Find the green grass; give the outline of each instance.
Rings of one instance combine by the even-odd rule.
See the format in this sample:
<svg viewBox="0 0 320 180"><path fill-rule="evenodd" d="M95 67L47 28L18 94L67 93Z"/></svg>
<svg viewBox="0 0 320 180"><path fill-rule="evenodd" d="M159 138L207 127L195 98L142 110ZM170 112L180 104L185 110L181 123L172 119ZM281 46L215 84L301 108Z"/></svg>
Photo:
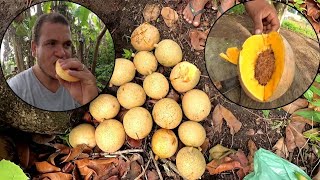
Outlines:
<svg viewBox="0 0 320 180"><path fill-rule="evenodd" d="M299 25L299 24L294 21L290 20L284 20L282 24L281 23L281 27L288 29L292 31L314 39L316 39L316 34L312 28L311 26L307 26L307 27Z"/></svg>

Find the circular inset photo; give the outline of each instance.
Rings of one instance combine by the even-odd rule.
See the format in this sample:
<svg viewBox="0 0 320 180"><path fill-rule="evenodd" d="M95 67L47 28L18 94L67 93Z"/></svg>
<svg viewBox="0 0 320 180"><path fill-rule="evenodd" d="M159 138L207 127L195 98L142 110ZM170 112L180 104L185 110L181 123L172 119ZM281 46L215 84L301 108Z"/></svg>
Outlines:
<svg viewBox="0 0 320 180"><path fill-rule="evenodd" d="M270 109L280 107L290 103L302 95L312 83L318 71L320 56L320 52L317 34L308 20L300 13L290 6L280 3L275 6L279 13L274 18L280 25L278 29L273 31L274 22L268 22L270 17L266 18L259 22L260 26L253 20L258 18L250 17L250 8L247 3L234 6L221 16L215 23L210 32L206 43L205 52L205 59L208 72L210 78L218 90L228 99L237 104L248 108L257 109ZM261 33L255 34L261 25Z"/></svg>
<svg viewBox="0 0 320 180"><path fill-rule="evenodd" d="M50 111L65 111L74 109L88 103L98 95L108 83L113 71L115 55L113 42L110 34L107 28L99 17L88 9L78 4L65 1L49 1L32 6L21 13L13 20L7 29L1 45L1 52L0 56L2 71L7 82L16 95L29 104L37 108Z"/></svg>

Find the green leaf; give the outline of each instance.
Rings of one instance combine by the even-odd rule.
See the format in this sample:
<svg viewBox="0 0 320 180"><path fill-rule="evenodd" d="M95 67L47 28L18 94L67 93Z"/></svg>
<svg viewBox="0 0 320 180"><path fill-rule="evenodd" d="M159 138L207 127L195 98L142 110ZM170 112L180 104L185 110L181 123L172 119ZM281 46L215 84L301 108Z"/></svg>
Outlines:
<svg viewBox="0 0 320 180"><path fill-rule="evenodd" d="M133 52L130 48L129 50L127 49L123 49L124 53L122 55L124 58L129 59L132 57Z"/></svg>
<svg viewBox="0 0 320 180"><path fill-rule="evenodd" d="M313 85L309 88L312 92L313 92L320 96L320 89L319 89Z"/></svg>
<svg viewBox="0 0 320 180"><path fill-rule="evenodd" d="M49 13L51 9L52 1L47 2L43 3L42 9L44 13Z"/></svg>
<svg viewBox="0 0 320 180"><path fill-rule="evenodd" d="M315 79L316 82L320 83L320 75L317 75ZM320 3L320 0L317 1Z"/></svg>
<svg viewBox="0 0 320 180"><path fill-rule="evenodd" d="M28 33L23 24L19 24L17 27L16 32L17 35L23 37L28 35Z"/></svg>
<svg viewBox="0 0 320 180"><path fill-rule="evenodd" d="M314 102L310 102L311 104L315 106L320 107L320 100Z"/></svg>
<svg viewBox="0 0 320 180"><path fill-rule="evenodd" d="M22 169L17 165L7 160L4 160L4 159L0 161L0 171L1 179L10 180L24 180L29 179L24 173Z"/></svg>
<svg viewBox="0 0 320 180"><path fill-rule="evenodd" d="M299 110L293 113L296 114L305 118L318 122L320 122L320 112L315 111L311 110Z"/></svg>
<svg viewBox="0 0 320 180"><path fill-rule="evenodd" d="M264 118L269 118L270 110L262 110L262 111Z"/></svg>
<svg viewBox="0 0 320 180"><path fill-rule="evenodd" d="M309 141L316 142L320 142L320 128L315 128L311 129L303 133L303 135L307 138L311 140Z"/></svg>
<svg viewBox="0 0 320 180"><path fill-rule="evenodd" d="M80 6L76 9L75 13L75 17L77 17L80 22L80 26L88 26L88 17L90 13L90 11L86 8L82 6Z"/></svg>
<svg viewBox="0 0 320 180"><path fill-rule="evenodd" d="M304 93L304 97L310 102L312 101L313 97L313 92L309 89Z"/></svg>

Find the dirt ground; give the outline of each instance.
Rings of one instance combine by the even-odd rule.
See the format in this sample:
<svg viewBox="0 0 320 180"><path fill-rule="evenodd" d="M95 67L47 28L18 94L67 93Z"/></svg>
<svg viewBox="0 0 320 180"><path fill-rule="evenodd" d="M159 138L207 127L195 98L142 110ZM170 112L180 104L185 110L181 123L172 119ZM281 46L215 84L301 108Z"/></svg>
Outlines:
<svg viewBox="0 0 320 180"><path fill-rule="evenodd" d="M236 150L241 148L248 155L248 144L249 138L253 140L258 148L264 148L270 150L280 137L283 137L285 132L284 126L288 123L288 114L282 110L276 109L271 111L268 118L264 118L263 114L261 110L253 110L247 109L232 103L222 96L215 88L208 75L205 64L204 55L204 51L194 51L191 46L189 36L189 31L195 28L183 20L181 13L187 2L178 0L128 0L116 2L113 8L114 12L109 12L110 5L103 5L99 6L100 1L85 2L80 0L78 2L90 8L95 12L110 26L109 30L112 34L115 45L116 57L121 57L124 49L133 49L130 43L130 36L133 30L140 24L144 22L142 11L146 4L158 3L163 7L169 6L177 11L179 15L178 26L174 29L168 28L165 24L163 18L159 17L159 20L151 23L157 27L161 35L161 39L173 39L181 46L183 53L183 59L196 65L200 70L202 75L199 83L196 88L204 90L209 95L213 107L219 103L231 111L242 124L241 130L232 137L225 122L221 133L214 133L212 126L212 115L210 114L203 124L207 132L207 136L210 141L210 147L219 144ZM205 31L213 25L216 18L216 12L208 7L206 12L202 18L202 22L198 30ZM298 157L298 149L290 155L290 160L305 170L309 174L316 164L306 162ZM228 172L213 176L211 176L206 172L203 179L237 179L235 172ZM312 40L306 40L306 43L315 48L318 48L318 43ZM301 43L300 41L292 41L297 45ZM290 32L285 32L289 37ZM204 155L208 157L208 151ZM23 5L23 1L18 3ZM254 133L247 133L252 131L253 129ZM163 168L160 168L164 174ZM292 37L294 40L296 37Z"/></svg>

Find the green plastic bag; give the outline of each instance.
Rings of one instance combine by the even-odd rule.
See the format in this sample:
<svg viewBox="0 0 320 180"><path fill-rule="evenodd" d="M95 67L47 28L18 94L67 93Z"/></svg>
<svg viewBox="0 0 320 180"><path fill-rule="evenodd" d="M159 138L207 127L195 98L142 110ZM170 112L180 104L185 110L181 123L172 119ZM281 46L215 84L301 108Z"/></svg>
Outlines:
<svg viewBox="0 0 320 180"><path fill-rule="evenodd" d="M244 177L244 180L311 180L311 178L302 170L297 166L284 159L269 151L262 148L261 148L255 153L254 158L254 172L251 173Z"/></svg>

